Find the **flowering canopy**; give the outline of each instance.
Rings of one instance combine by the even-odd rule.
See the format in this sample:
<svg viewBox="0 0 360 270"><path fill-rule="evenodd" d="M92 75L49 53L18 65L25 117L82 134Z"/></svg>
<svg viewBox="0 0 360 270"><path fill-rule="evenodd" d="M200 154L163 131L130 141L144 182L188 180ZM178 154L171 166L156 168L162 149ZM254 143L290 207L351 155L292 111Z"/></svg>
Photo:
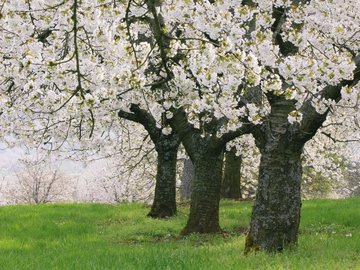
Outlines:
<svg viewBox="0 0 360 270"><path fill-rule="evenodd" d="M13 1L3 0L0 4L0 59L0 105L2 112L2 131L15 131L19 135L31 136L31 140L59 145L66 139L91 137L100 139L112 127L118 110L129 110L130 104L136 104L152 114L166 135L172 130L162 116L171 119L173 115L173 108L183 108L190 123L204 134L210 132L205 127L214 120L219 120L215 132L211 131L219 137L228 132L238 130L245 123L260 124L270 112L267 95L281 95L296 103L295 110L288 114L289 122L301 122L309 101L319 114L335 107L335 101L327 97L324 90L327 86L338 85L342 82L353 80L359 58L360 40L360 16L358 12L360 4L357 0L336 1L324 0L305 1L283 0L245 0L241 2L234 0L209 1L169 0L158 1L52 0L25 0ZM341 92L344 106L358 107L359 85L344 83Z"/></svg>

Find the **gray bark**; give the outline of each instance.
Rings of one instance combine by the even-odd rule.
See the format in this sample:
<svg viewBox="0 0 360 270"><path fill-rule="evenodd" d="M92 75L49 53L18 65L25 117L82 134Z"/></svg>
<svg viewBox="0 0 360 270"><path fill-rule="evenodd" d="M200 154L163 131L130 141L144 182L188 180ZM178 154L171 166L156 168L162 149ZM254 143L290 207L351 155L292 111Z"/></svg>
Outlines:
<svg viewBox="0 0 360 270"><path fill-rule="evenodd" d="M289 101L282 97L277 97L272 95L268 95L268 100L270 101L272 109L267 121L254 134L256 141L261 153L257 194L252 214L250 229L246 242L245 253L249 252L252 250L281 251L284 247L296 245L297 241L298 230L300 219L301 193L300 189L302 173L301 160L301 155L305 142L300 138L297 125L291 125L287 120L288 113L293 110L294 101Z"/></svg>
<svg viewBox="0 0 360 270"><path fill-rule="evenodd" d="M300 218L301 198L301 179L302 175L301 158L301 151L287 151L279 152L266 149L268 145L262 149L261 161L259 175L259 181L255 204L254 204L251 222L250 231L247 237L245 253L253 249L257 250L259 249L272 252L282 250L286 247L291 247L297 243Z"/></svg>
<svg viewBox="0 0 360 270"><path fill-rule="evenodd" d="M271 106L271 111L268 117L260 127L253 129L253 134L261 153L261 157L258 188L251 221L250 231L247 237L245 252L247 253L253 250L280 251L289 246L293 246L297 244L298 232L298 228L300 220L300 212L301 200L300 193L302 173L301 156L305 143L313 137L326 119L329 110L323 114L318 114L311 104L311 101L306 102L300 110L304 115L301 123L289 124L287 120L288 113L295 109L294 101L288 100L284 97L280 96L276 96L268 93L267 98ZM341 98L340 91L342 86L351 82L343 80L338 86L327 86L318 94L337 101ZM353 83L357 83L358 79L354 79Z"/></svg>
<svg viewBox="0 0 360 270"><path fill-rule="evenodd" d="M194 166L191 161L190 159L185 159L183 164L184 164L182 179L180 191L180 199L183 200L187 200L191 198L191 188L193 180L194 174Z"/></svg>

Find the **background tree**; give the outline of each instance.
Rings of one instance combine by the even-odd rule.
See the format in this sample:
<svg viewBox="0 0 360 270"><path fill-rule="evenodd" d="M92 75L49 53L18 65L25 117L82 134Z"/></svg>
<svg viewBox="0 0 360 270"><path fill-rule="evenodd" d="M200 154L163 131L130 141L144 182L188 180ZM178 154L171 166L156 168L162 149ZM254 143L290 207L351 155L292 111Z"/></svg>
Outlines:
<svg viewBox="0 0 360 270"><path fill-rule="evenodd" d="M345 175L345 176L348 181L348 188L349 189L345 190L350 192L350 196L360 196L360 180L359 182L360 176L360 165L358 161L357 163L353 163L348 166L348 169L346 174Z"/></svg>
<svg viewBox="0 0 360 270"><path fill-rule="evenodd" d="M191 187L193 179L194 173L194 167L190 159L188 157L184 159L183 164L183 172L181 181L180 194L180 199L183 200L189 200L191 197Z"/></svg>
<svg viewBox="0 0 360 270"><path fill-rule="evenodd" d="M18 172L16 172L16 178L12 184L8 186L5 192L6 197L12 202L19 203L29 203L42 204L51 202L66 201L71 197L72 187L70 179L67 179L60 171L60 164L57 164L49 154L42 155L37 152L37 155L28 157L24 159L20 160L20 167Z"/></svg>
<svg viewBox="0 0 360 270"><path fill-rule="evenodd" d="M222 198L238 199L242 198L241 197L240 183L241 175L241 166L242 160L241 156L236 156L236 149L230 149L230 151L225 151L224 168L222 186Z"/></svg>

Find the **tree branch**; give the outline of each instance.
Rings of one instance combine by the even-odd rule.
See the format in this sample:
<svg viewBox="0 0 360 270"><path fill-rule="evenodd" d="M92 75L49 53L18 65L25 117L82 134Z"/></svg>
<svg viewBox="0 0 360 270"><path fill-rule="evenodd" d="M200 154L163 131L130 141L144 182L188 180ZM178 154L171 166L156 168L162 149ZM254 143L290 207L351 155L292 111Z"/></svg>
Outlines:
<svg viewBox="0 0 360 270"><path fill-rule="evenodd" d="M156 126L156 121L152 115L147 111L143 109L140 108L139 105L135 104L131 104L130 109L131 113L120 110L117 115L121 118L129 120L135 122L139 123L144 126L145 130L146 129L150 136L153 142L156 144L161 134L161 129Z"/></svg>
<svg viewBox="0 0 360 270"><path fill-rule="evenodd" d="M321 126L325 120L330 110L329 109L323 114L318 113L314 107L311 103L311 99L307 100L299 111L303 114L303 118L301 122L300 127L301 136L304 140L308 140L314 136L317 131ZM354 76L352 80L343 80L338 84L334 86L330 85L327 86L321 91L315 97L334 100L337 104L341 99L341 89L346 86L354 86L359 83L360 77L360 54L353 59L356 65L356 69L354 71Z"/></svg>
<svg viewBox="0 0 360 270"><path fill-rule="evenodd" d="M333 141L335 143L343 143L356 142L360 142L360 139L356 139L342 140L337 139L333 137L330 133L322 132L320 133L324 135Z"/></svg>
<svg viewBox="0 0 360 270"><path fill-rule="evenodd" d="M181 108L172 110L173 114L173 118L169 121L171 126L179 136L186 150L186 151L193 161L196 154L195 152L196 148L195 146L199 143L201 139L201 135L199 130L195 128L189 123L185 110L181 106Z"/></svg>

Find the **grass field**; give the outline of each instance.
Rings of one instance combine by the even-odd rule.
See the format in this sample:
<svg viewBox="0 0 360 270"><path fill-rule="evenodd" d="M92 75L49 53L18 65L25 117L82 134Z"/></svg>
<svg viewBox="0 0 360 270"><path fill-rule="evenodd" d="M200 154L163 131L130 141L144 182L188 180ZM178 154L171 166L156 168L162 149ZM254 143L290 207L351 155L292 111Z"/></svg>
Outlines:
<svg viewBox="0 0 360 270"><path fill-rule="evenodd" d="M49 270L58 269L183 269L300 269L360 269L360 198L342 200L311 200L303 203L299 245L296 250L274 255L260 253L243 256L244 230L249 224L252 203L223 201L221 205L221 224L225 232L214 236L193 235L186 238L179 238L178 233L185 224L188 211L187 206L180 206L177 217L166 220L154 220L144 217L150 209L140 204L105 205L101 204L55 204L35 206L8 206L0 207L0 270L43 269Z"/></svg>

